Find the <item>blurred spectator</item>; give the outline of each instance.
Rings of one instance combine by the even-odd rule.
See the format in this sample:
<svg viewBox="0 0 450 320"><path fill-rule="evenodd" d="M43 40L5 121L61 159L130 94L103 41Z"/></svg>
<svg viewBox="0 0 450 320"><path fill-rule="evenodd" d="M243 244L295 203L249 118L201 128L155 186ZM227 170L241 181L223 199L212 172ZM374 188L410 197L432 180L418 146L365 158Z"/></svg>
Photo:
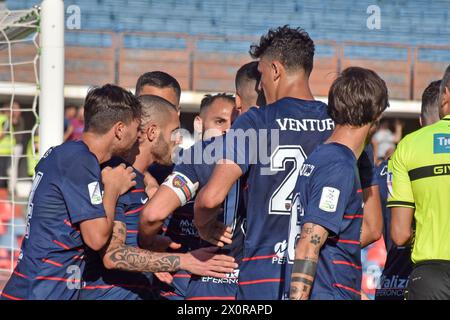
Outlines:
<svg viewBox="0 0 450 320"><path fill-rule="evenodd" d="M83 131L84 131L84 109L85 108L81 107L77 110L76 116L72 119L70 119L70 125L72 126L73 130L71 134L69 135L68 140L72 140L76 141L81 139Z"/></svg>
<svg viewBox="0 0 450 320"><path fill-rule="evenodd" d="M64 113L64 141L65 141L69 138L73 131L73 128L71 124L71 120L75 118L77 114L77 107L74 105L69 105L65 108Z"/></svg>
<svg viewBox="0 0 450 320"><path fill-rule="evenodd" d="M26 152L27 157L27 161L28 175L30 176L34 176L35 172L35 168L37 164L39 161L39 136L36 135L34 138L34 142L32 138L29 141ZM33 141L34 143L34 154L33 151Z"/></svg>
<svg viewBox="0 0 450 320"><path fill-rule="evenodd" d="M394 151L397 143L401 140L402 136L403 128L403 124L400 120L396 119L395 122L395 129L391 131L389 119L383 119L380 121L380 125L377 131L374 135L372 139L376 163L378 165L382 161L387 159Z"/></svg>
<svg viewBox="0 0 450 320"><path fill-rule="evenodd" d="M7 188L7 179L8 169L11 164L11 156L13 153L15 142L14 135L11 136L12 128L10 119L11 113L7 110L3 110L0 114L0 178L0 188ZM3 105L3 109L9 109L11 106L9 102Z"/></svg>

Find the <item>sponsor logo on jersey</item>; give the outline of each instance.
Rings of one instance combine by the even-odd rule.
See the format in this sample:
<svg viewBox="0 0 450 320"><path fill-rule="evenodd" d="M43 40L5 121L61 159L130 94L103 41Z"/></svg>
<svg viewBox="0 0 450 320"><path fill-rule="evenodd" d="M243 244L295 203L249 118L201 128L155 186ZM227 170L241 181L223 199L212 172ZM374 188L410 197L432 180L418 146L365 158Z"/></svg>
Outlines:
<svg viewBox="0 0 450 320"><path fill-rule="evenodd" d="M204 282L211 282L217 284L237 284L238 282L239 272L240 270L239 269L235 269L232 273L226 274L226 278L218 278L207 276L201 278L201 281Z"/></svg>
<svg viewBox="0 0 450 320"><path fill-rule="evenodd" d="M275 244L274 249L275 256L273 257L272 258L272 264L285 264L287 260L286 254L288 249L288 244L287 240L283 240L282 242L279 242Z"/></svg>
<svg viewBox="0 0 450 320"><path fill-rule="evenodd" d="M102 203L102 194L100 189L100 185L98 181L94 182L92 182L88 184L88 188L89 192L90 200L93 205L97 205Z"/></svg>
<svg viewBox="0 0 450 320"><path fill-rule="evenodd" d="M434 134L434 147L433 151L435 154L440 153L450 153L450 134Z"/></svg>
<svg viewBox="0 0 450 320"><path fill-rule="evenodd" d="M310 164L303 164L300 170L300 176L304 176L309 177L312 173L315 168L315 166Z"/></svg>
<svg viewBox="0 0 450 320"><path fill-rule="evenodd" d="M340 190L337 189L332 187L324 187L322 191L321 200L320 198L319 207L320 209L327 212L335 212L337 209L338 199L339 201Z"/></svg>
<svg viewBox="0 0 450 320"><path fill-rule="evenodd" d="M192 220L188 219L181 219L178 224L180 231L181 235L196 236L198 237L198 232Z"/></svg>

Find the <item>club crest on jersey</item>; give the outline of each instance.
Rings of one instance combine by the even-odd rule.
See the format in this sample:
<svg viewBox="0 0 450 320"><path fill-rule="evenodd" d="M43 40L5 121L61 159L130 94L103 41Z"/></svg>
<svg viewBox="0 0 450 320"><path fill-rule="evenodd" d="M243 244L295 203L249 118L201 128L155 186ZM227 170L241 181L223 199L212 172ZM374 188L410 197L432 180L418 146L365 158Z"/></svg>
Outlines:
<svg viewBox="0 0 450 320"><path fill-rule="evenodd" d="M100 189L100 185L98 181L94 182L92 182L88 184L88 187L91 204L96 205L101 204L102 202L102 194Z"/></svg>
<svg viewBox="0 0 450 320"><path fill-rule="evenodd" d="M186 185L186 181L180 176L178 175L173 178L172 185L177 188L181 188L185 186Z"/></svg>
<svg viewBox="0 0 450 320"><path fill-rule="evenodd" d="M337 209L338 199L339 201L340 190L337 189L332 187L325 187L322 189L322 193L319 205L319 208L324 211L329 212L335 212Z"/></svg>

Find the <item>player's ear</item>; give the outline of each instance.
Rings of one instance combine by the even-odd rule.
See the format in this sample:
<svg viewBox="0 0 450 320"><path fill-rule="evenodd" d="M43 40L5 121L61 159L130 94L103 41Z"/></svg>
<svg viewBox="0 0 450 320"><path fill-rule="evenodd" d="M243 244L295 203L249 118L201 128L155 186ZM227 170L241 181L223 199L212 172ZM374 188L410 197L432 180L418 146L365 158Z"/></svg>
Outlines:
<svg viewBox="0 0 450 320"><path fill-rule="evenodd" d="M441 119L448 114L448 109L450 109L450 91L446 86L442 95L440 101L439 115Z"/></svg>
<svg viewBox="0 0 450 320"><path fill-rule="evenodd" d="M242 100L239 94L236 93L235 97L236 109L239 113L239 115L242 111Z"/></svg>
<svg viewBox="0 0 450 320"><path fill-rule="evenodd" d="M203 129L203 124L202 120L200 116L196 116L194 119L194 131L200 133L202 133Z"/></svg>
<svg viewBox="0 0 450 320"><path fill-rule="evenodd" d="M273 60L271 64L272 76L273 83L274 82L278 81L282 73L283 71L284 73L284 68L282 64L278 61L277 60Z"/></svg>
<svg viewBox="0 0 450 320"><path fill-rule="evenodd" d="M118 140L122 140L125 130L125 124L121 121L120 121L116 123L113 128L115 136Z"/></svg>
<svg viewBox="0 0 450 320"><path fill-rule="evenodd" d="M146 130L148 140L150 141L154 141L158 138L159 134L159 128L156 126L157 125L152 123L152 124L149 125L147 131Z"/></svg>

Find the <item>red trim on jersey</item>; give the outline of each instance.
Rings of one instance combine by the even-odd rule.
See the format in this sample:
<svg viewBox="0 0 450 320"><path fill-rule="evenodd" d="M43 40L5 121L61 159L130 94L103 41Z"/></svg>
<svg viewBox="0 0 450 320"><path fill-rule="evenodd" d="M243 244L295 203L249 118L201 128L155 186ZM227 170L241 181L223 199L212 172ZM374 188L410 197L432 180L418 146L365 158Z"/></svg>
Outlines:
<svg viewBox="0 0 450 320"><path fill-rule="evenodd" d="M125 211L125 215L129 215L140 211L146 206L144 205L136 209L126 212Z"/></svg>
<svg viewBox="0 0 450 320"><path fill-rule="evenodd" d="M233 296L219 297L221 296L203 296L201 297L197 297L187 298L184 300L235 300L237 299Z"/></svg>
<svg viewBox="0 0 450 320"><path fill-rule="evenodd" d="M334 238L330 238L331 241L336 242L347 244L351 244L360 245L360 241L353 240L339 239Z"/></svg>
<svg viewBox="0 0 450 320"><path fill-rule="evenodd" d="M81 255L82 256L76 255L71 259L76 260L81 260L85 257Z"/></svg>
<svg viewBox="0 0 450 320"><path fill-rule="evenodd" d="M127 230L127 233L137 234L138 232L138 230Z"/></svg>
<svg viewBox="0 0 450 320"><path fill-rule="evenodd" d="M162 231L165 232L168 230L167 227L162 227Z"/></svg>
<svg viewBox="0 0 450 320"><path fill-rule="evenodd" d="M343 218L348 219L364 218L363 217L363 215L360 215L357 214L353 215L344 215Z"/></svg>
<svg viewBox="0 0 450 320"><path fill-rule="evenodd" d="M70 250L71 248L64 244L56 240L53 240L53 244L54 243L67 250Z"/></svg>
<svg viewBox="0 0 450 320"><path fill-rule="evenodd" d="M273 278L269 279L262 279L258 280L248 281L239 282L239 285L247 285L263 283L272 282L284 282L284 280L279 278Z"/></svg>
<svg viewBox="0 0 450 320"><path fill-rule="evenodd" d="M341 243L351 244L360 245L360 241L350 240L339 239L338 242Z"/></svg>
<svg viewBox="0 0 450 320"><path fill-rule="evenodd" d="M363 189L359 189L358 188L357 193L362 193L363 191Z"/></svg>
<svg viewBox="0 0 450 320"><path fill-rule="evenodd" d="M19 271L14 271L13 273L18 276L23 278L28 279L29 277L23 274L18 272Z"/></svg>
<svg viewBox="0 0 450 320"><path fill-rule="evenodd" d="M2 291L1 295L11 300L15 300L20 301L25 300L25 299L12 296L7 294L3 292Z"/></svg>
<svg viewBox="0 0 450 320"><path fill-rule="evenodd" d="M43 262L51 264L58 267L63 267L63 265L55 261L48 259L42 259Z"/></svg>
<svg viewBox="0 0 450 320"><path fill-rule="evenodd" d="M132 190L131 193L144 193L145 191L145 189L134 189L136 190Z"/></svg>
<svg viewBox="0 0 450 320"><path fill-rule="evenodd" d="M37 280L49 280L53 281L68 282L80 282L80 280L78 279L70 279L55 277L38 276L34 278Z"/></svg>
<svg viewBox="0 0 450 320"><path fill-rule="evenodd" d="M332 285L339 288L342 288L346 290L350 291L359 295L361 295L361 292L358 291L350 287L348 287L338 283L336 283Z"/></svg>
<svg viewBox="0 0 450 320"><path fill-rule="evenodd" d="M69 220L65 219L64 222L64 223L75 230L75 231L80 232L79 228L75 227Z"/></svg>
<svg viewBox="0 0 450 320"><path fill-rule="evenodd" d="M253 257L243 258L242 261L251 261L256 260L269 259L277 256L275 255L277 254L272 254L274 255L261 256L257 256Z"/></svg>
<svg viewBox="0 0 450 320"><path fill-rule="evenodd" d="M351 266L357 269L362 269L362 266L359 266L355 264L345 261L336 260L332 260L333 264L339 264Z"/></svg>

